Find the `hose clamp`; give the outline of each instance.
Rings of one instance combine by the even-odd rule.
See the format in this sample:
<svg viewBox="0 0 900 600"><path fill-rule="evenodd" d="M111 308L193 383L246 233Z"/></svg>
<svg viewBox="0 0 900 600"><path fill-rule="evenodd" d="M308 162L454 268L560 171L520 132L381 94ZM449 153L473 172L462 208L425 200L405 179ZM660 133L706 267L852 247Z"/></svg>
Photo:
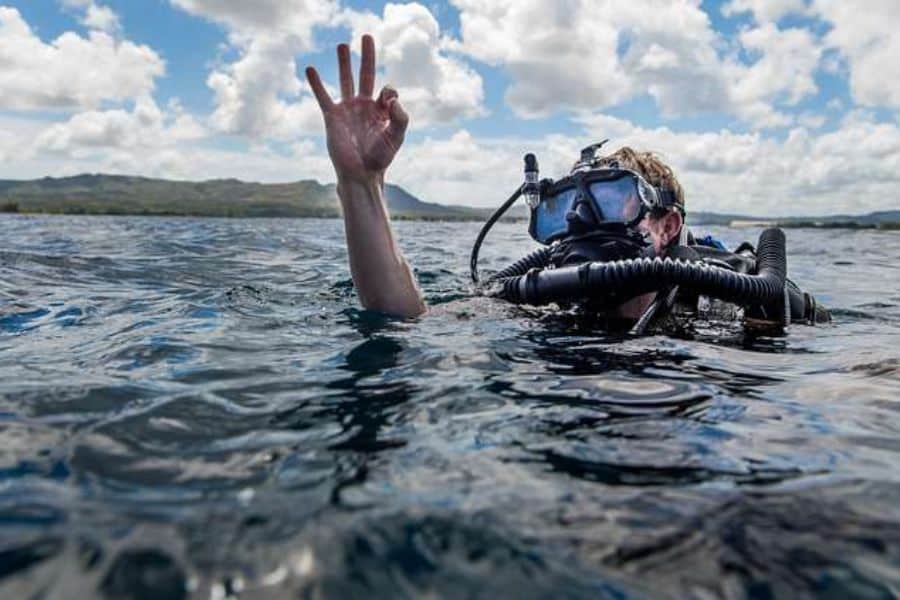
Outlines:
<svg viewBox="0 0 900 600"><path fill-rule="evenodd" d="M783 289L784 305L784 312L783 325L786 327L791 324L791 306L789 290L786 284Z"/></svg>

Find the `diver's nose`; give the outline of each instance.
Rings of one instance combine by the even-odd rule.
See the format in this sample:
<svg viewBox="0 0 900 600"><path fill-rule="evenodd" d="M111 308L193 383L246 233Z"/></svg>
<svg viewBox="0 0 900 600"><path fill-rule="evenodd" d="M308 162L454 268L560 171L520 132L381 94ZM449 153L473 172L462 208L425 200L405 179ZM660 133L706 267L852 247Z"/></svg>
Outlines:
<svg viewBox="0 0 900 600"><path fill-rule="evenodd" d="M571 209L566 214L566 219L570 234L580 234L592 229L597 225L596 220L588 205L588 200L580 193Z"/></svg>

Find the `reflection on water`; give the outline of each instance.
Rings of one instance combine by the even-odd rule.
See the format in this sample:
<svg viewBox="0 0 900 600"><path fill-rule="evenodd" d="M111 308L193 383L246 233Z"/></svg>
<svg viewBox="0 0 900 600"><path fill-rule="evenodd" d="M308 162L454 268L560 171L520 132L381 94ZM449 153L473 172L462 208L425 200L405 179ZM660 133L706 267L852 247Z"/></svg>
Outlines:
<svg viewBox="0 0 900 600"><path fill-rule="evenodd" d="M417 322L402 322L357 309L345 264L343 233L338 221L0 217L0 578L0 597L188 597L523 596L573 596L894 597L900 588L899 438L900 235L875 232L788 231L790 273L835 310L835 325L794 329L784 338L750 338L737 331L703 330L678 338L605 336L577 318L517 308L468 295L465 261L477 224L400 223L401 239L430 301L443 309ZM500 225L484 249L493 268L529 249L526 234L514 225ZM758 232L718 230L731 246Z"/></svg>

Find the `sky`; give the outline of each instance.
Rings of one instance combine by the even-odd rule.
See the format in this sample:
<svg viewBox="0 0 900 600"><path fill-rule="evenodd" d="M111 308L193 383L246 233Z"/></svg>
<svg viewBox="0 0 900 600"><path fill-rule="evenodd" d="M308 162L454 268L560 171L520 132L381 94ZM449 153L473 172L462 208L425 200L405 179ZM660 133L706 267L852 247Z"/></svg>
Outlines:
<svg viewBox="0 0 900 600"><path fill-rule="evenodd" d="M563 177L586 145L609 137L609 150L625 145L658 153L673 169L686 190L687 209L765 216L814 215L900 209L900 34L900 0L428 0L405 4L355 0L0 0L0 178L19 179L101 172L192 180L228 178L268 182L335 179L325 148L321 116L303 75L305 65L316 65L329 87L336 84L335 44L351 41L356 63L362 33L375 35L379 62L378 83L395 85L412 120L406 142L386 178L426 201L487 207L499 205L522 180L522 154L535 152L544 177Z"/></svg>

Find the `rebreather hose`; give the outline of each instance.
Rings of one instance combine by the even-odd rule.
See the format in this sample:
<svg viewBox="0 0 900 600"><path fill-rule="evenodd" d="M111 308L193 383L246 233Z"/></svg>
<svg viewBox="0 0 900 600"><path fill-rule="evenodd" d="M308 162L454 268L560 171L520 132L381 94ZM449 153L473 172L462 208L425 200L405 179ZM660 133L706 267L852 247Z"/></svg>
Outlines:
<svg viewBox="0 0 900 600"><path fill-rule="evenodd" d="M576 266L543 270L533 269L525 274L502 279L502 288L496 295L512 302L522 304L541 305L563 300L610 295L629 297L675 285L702 294L743 305L759 303L767 305L783 302L787 268L784 233L780 229L773 228L762 231L759 239L757 263L758 274L754 275L739 273L700 262L658 257L587 263Z"/></svg>
<svg viewBox="0 0 900 600"><path fill-rule="evenodd" d="M512 196L503 203L491 216L479 232L472 250L470 258L470 272L473 283L480 284L480 280L477 265L480 248L487 234L493 226L522 194L524 186L524 184L514 192Z"/></svg>

